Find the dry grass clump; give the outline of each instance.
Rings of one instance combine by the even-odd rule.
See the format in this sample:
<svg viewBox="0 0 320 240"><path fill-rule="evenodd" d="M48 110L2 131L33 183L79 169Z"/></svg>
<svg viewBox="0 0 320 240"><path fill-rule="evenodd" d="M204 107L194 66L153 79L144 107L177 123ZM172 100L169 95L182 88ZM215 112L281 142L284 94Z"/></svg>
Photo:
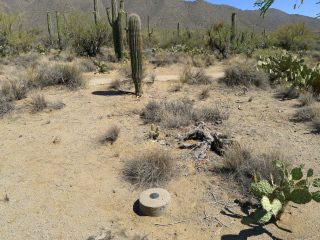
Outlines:
<svg viewBox="0 0 320 240"><path fill-rule="evenodd" d="M193 103L188 100L182 100L180 101L161 101L163 102L150 101L142 111L141 115L140 115L143 120L145 124L154 123L160 124L163 128L177 128L190 125L194 121L192 120L193 112Z"/></svg>
<svg viewBox="0 0 320 240"><path fill-rule="evenodd" d="M205 72L203 68L195 70L197 71L192 71L191 67L187 65L183 70L183 72L181 76L180 77L180 81L187 84L194 85L198 84L203 85L207 85L212 83L212 81L210 77Z"/></svg>
<svg viewBox="0 0 320 240"><path fill-rule="evenodd" d="M203 100L207 99L210 95L210 88L206 87L202 89L199 95L199 100Z"/></svg>
<svg viewBox="0 0 320 240"><path fill-rule="evenodd" d="M194 66L200 68L204 68L214 64L216 60L215 56L213 55L194 55L192 58L193 67Z"/></svg>
<svg viewBox="0 0 320 240"><path fill-rule="evenodd" d="M277 168L273 164L273 160L278 160L285 163L285 165L290 167L288 160L278 152L273 152L266 154L254 155L253 150L248 147L235 144L224 150L223 157L224 166L232 172L234 173L234 177L238 182L242 190L245 194L249 194L249 187L253 180L253 177L258 173L260 173L262 178L267 180L271 183L271 174L275 183L275 184L279 184L280 180L281 179Z"/></svg>
<svg viewBox="0 0 320 240"><path fill-rule="evenodd" d="M91 59L87 58L80 58L82 59L77 59L75 62L83 72L91 72L96 71L96 67Z"/></svg>
<svg viewBox="0 0 320 240"><path fill-rule="evenodd" d="M36 94L32 96L31 97L27 104L30 108L32 113L35 113L43 110L48 107L48 103L45 98L43 94Z"/></svg>
<svg viewBox="0 0 320 240"><path fill-rule="evenodd" d="M316 116L315 116L311 123L312 128L313 126L314 131L319 132L320 132L320 114Z"/></svg>
<svg viewBox="0 0 320 240"><path fill-rule="evenodd" d="M193 118L196 122L199 121L212 122L216 123L220 123L229 119L229 114L228 107L221 104L217 104L212 107L208 108L209 107L205 107L199 108L194 110Z"/></svg>
<svg viewBox="0 0 320 240"><path fill-rule="evenodd" d="M310 92L305 92L301 94L300 95L299 99L298 99L301 104L302 108L304 106L309 106L316 101L315 100L315 99L312 93Z"/></svg>
<svg viewBox="0 0 320 240"><path fill-rule="evenodd" d="M55 61L68 62L72 62L75 58L76 57L75 53L68 51L64 51L60 52L56 51L53 51L51 54L50 58L49 56L49 61Z"/></svg>
<svg viewBox="0 0 320 240"><path fill-rule="evenodd" d="M281 87L275 95L276 98L287 99L296 99L300 97L300 91L298 89L283 87Z"/></svg>
<svg viewBox="0 0 320 240"><path fill-rule="evenodd" d="M221 105L217 105L212 107L205 107L194 109L193 102L189 100L173 101L168 100L163 102L150 101L142 111L140 115L146 125L152 123L160 125L165 128L177 128L187 126L199 121L211 122L220 123L228 118L229 114L225 107Z"/></svg>
<svg viewBox="0 0 320 240"><path fill-rule="evenodd" d="M80 68L73 64L66 64L53 63L49 64L45 64L40 67L33 81L33 86L43 88L47 86L61 85L65 85L72 89L85 85L86 83L83 73Z"/></svg>
<svg viewBox="0 0 320 240"><path fill-rule="evenodd" d="M239 57L230 60L227 65L225 69L225 77L222 81L228 86L235 86L239 85L250 86L254 85L255 86L263 89L267 89L270 87L268 74L257 69L257 61L253 59L243 58L244 57L239 58Z"/></svg>
<svg viewBox="0 0 320 240"><path fill-rule="evenodd" d="M99 142L103 144L110 142L112 144L116 141L119 135L120 131L120 127L116 125L112 125L112 126L108 128L108 129L104 135L100 137Z"/></svg>
<svg viewBox="0 0 320 240"><path fill-rule="evenodd" d="M320 115L320 109L319 107L311 106L306 106L299 108L290 120L292 121L299 122L306 122L314 120L316 117Z"/></svg>
<svg viewBox="0 0 320 240"><path fill-rule="evenodd" d="M122 81L121 83L120 79L117 79L113 80L110 84L108 89L120 90L121 89L121 85Z"/></svg>
<svg viewBox="0 0 320 240"><path fill-rule="evenodd" d="M7 97L0 96L0 118L1 118L6 114L9 112L14 109L14 103L6 98Z"/></svg>
<svg viewBox="0 0 320 240"><path fill-rule="evenodd" d="M8 58L18 66L21 67L26 68L32 66L30 67L34 67L39 63L39 59L43 56L41 54L33 52L28 52L30 53L21 53L21 54L10 57Z"/></svg>
<svg viewBox="0 0 320 240"><path fill-rule="evenodd" d="M138 154L132 159L128 161L122 171L125 180L139 187L156 187L163 186L167 182L173 177L174 167L173 160L170 152L169 151L158 147L158 148L149 149L143 153Z"/></svg>
<svg viewBox="0 0 320 240"><path fill-rule="evenodd" d="M1 82L0 88L0 92L1 96L5 97L8 101L12 101L19 100L26 98L28 92L30 87L28 81L25 79L20 79L19 77L13 76L14 77L9 76L11 77Z"/></svg>

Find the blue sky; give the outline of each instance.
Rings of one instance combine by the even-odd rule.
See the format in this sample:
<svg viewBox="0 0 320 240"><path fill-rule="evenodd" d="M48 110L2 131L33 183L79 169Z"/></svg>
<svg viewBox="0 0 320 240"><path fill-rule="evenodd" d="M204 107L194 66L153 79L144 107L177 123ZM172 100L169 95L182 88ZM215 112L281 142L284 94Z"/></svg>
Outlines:
<svg viewBox="0 0 320 240"><path fill-rule="evenodd" d="M320 14L320 4L315 4L320 1L320 0L305 0L303 4L298 8L301 2L301 0L275 0L274 5L273 3L272 8L275 8L290 14L298 14L312 17L316 17L319 12ZM223 4L233 6L240 9L245 10L254 10L259 9L253 7L255 0L204 0L206 1L215 4ZM295 10L294 8L294 4L297 4L297 8ZM186 0L189 1L194 1L192 0Z"/></svg>

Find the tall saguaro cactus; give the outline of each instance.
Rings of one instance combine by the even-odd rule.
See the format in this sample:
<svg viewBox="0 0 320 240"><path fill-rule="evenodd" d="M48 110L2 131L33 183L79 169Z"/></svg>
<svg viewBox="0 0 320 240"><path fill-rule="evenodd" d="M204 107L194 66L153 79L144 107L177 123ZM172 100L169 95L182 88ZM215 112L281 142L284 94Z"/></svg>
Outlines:
<svg viewBox="0 0 320 240"><path fill-rule="evenodd" d="M153 27L151 31L150 32L150 27L149 14L148 15L148 31L149 41L151 38L152 33L153 35Z"/></svg>
<svg viewBox="0 0 320 240"><path fill-rule="evenodd" d="M231 22L232 22L231 25L231 43L234 43L235 39L236 25L236 13L232 13Z"/></svg>
<svg viewBox="0 0 320 240"><path fill-rule="evenodd" d="M99 20L99 13L98 0L94 0L94 10L93 15L94 13L94 18L95 24L98 24Z"/></svg>
<svg viewBox="0 0 320 240"><path fill-rule="evenodd" d="M180 22L178 20L177 27L177 35L180 36Z"/></svg>
<svg viewBox="0 0 320 240"><path fill-rule="evenodd" d="M113 39L114 43L115 53L119 61L123 58L123 32L122 27L123 29L122 22L123 15L124 1L120 0L120 8L118 13L117 8L117 1L115 0L111 0L111 13L110 11L110 7L106 8L107 12L108 18L109 23L112 28L113 32Z"/></svg>
<svg viewBox="0 0 320 240"><path fill-rule="evenodd" d="M52 33L52 27L51 14L48 10L47 12L47 17L48 31L50 43L52 44L53 40Z"/></svg>
<svg viewBox="0 0 320 240"><path fill-rule="evenodd" d="M132 74L132 78L134 82L135 88L135 94L140 97L142 94L142 63L143 43L142 39L141 22L140 17L136 14L134 13L129 15L129 24L128 28L129 32L129 45L131 61Z"/></svg>
<svg viewBox="0 0 320 240"><path fill-rule="evenodd" d="M62 47L62 37L60 23L60 14L57 10L56 13L56 17L57 25L58 39L58 43L60 50Z"/></svg>

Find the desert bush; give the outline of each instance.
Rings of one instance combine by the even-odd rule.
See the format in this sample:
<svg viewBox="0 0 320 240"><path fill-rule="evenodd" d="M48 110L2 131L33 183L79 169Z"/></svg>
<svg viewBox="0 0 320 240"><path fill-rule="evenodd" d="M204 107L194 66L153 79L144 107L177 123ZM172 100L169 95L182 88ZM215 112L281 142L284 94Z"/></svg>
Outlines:
<svg viewBox="0 0 320 240"><path fill-rule="evenodd" d="M48 103L43 94L34 94L30 99L27 104L30 108L31 112L34 113L41 111L48 107Z"/></svg>
<svg viewBox="0 0 320 240"><path fill-rule="evenodd" d="M157 187L165 185L166 182L170 181L173 176L174 168L173 160L170 152L169 151L158 147L158 148L147 149L144 153L140 153L132 159L127 162L122 170L123 175L125 180L139 187Z"/></svg>
<svg viewBox="0 0 320 240"><path fill-rule="evenodd" d="M112 125L112 126L108 128L108 129L104 135L100 137L99 142L100 140L100 143L104 144L110 142L112 144L116 141L119 135L120 131L120 127L116 125Z"/></svg>
<svg viewBox="0 0 320 240"><path fill-rule="evenodd" d="M222 81L226 83L228 87L229 86L241 85L248 86L254 85L255 86L263 89L267 89L270 85L269 84L269 78L268 74L264 72L257 69L257 63L254 59L250 59L241 57L237 57L230 60L227 65L225 69L225 77Z"/></svg>
<svg viewBox="0 0 320 240"><path fill-rule="evenodd" d="M96 66L94 64L91 59L87 58L80 58L82 59L77 59L75 62L75 64L79 66L80 69L84 72L92 72L96 70Z"/></svg>
<svg viewBox="0 0 320 240"><path fill-rule="evenodd" d="M311 124L313 128L316 132L320 132L320 114L316 115L313 119Z"/></svg>
<svg viewBox="0 0 320 240"><path fill-rule="evenodd" d="M199 99L202 100L203 100L207 99L210 95L210 89L207 87L206 87L202 89L199 95Z"/></svg>
<svg viewBox="0 0 320 240"><path fill-rule="evenodd" d="M36 67L37 64L39 64L39 59L40 59L42 55L39 54L34 52L31 52L27 53L22 53L18 55L10 56L8 59L12 62L13 62L19 67L27 68L28 67Z"/></svg>
<svg viewBox="0 0 320 240"><path fill-rule="evenodd" d="M40 87L42 88L47 86L60 85L65 85L72 89L85 85L85 80L82 72L79 67L69 63L66 64L50 63L49 64L45 64L40 67L34 79L33 78L33 83L34 87Z"/></svg>
<svg viewBox="0 0 320 240"><path fill-rule="evenodd" d="M183 70L181 77L180 75L180 80L183 84L184 83L192 85L201 84L207 85L212 83L211 77L206 74L203 68L199 69L198 69L195 71L192 70L190 66L187 65Z"/></svg>
<svg viewBox="0 0 320 240"><path fill-rule="evenodd" d="M28 83L25 79L21 79L17 76L9 76L11 77L7 79L2 82L1 81L0 90L1 95L10 101L20 100L26 98L27 94L30 89L30 87Z"/></svg>
<svg viewBox="0 0 320 240"><path fill-rule="evenodd" d="M285 87L280 87L275 95L276 98L287 99L296 99L300 97L300 93L301 93L298 89Z"/></svg>
<svg viewBox="0 0 320 240"><path fill-rule="evenodd" d="M181 126L186 126L190 125L193 121L192 122L193 108L193 102L186 100L180 101L161 101L163 102L150 101L142 111L141 116L145 124L154 123L159 124L166 128L178 128Z"/></svg>
<svg viewBox="0 0 320 240"><path fill-rule="evenodd" d="M218 50L224 59L228 57L229 57L231 48L232 45L230 40L231 36L230 25L229 25L222 22L220 23L214 23L209 27L207 29L207 41L206 45L208 46L210 50L215 51L213 50Z"/></svg>
<svg viewBox="0 0 320 240"><path fill-rule="evenodd" d="M0 119L6 114L12 110L14 109L14 103L7 98L3 96L0 96Z"/></svg>
<svg viewBox="0 0 320 240"><path fill-rule="evenodd" d="M299 99L298 99L301 104L301 106L308 106L312 104L315 100L315 99L312 93L307 91L308 92L301 93Z"/></svg>
<svg viewBox="0 0 320 240"><path fill-rule="evenodd" d="M228 118L228 113L224 107L220 105L218 105L211 107L206 107L194 109L192 101L188 100L172 101L168 100L163 102L150 101L142 111L140 115L146 125L152 123L160 125L165 128L177 128L187 126L194 123L198 121L215 122L220 123Z"/></svg>
<svg viewBox="0 0 320 240"><path fill-rule="evenodd" d="M49 56L49 61L57 61L68 62L72 62L75 58L75 54L70 51L60 51L62 52L56 51L52 51L50 58Z"/></svg>
<svg viewBox="0 0 320 240"><path fill-rule="evenodd" d="M298 109L295 113L291 119L291 121L300 122L306 122L311 121L316 118L319 114L320 109L313 106L305 106L303 107Z"/></svg>
<svg viewBox="0 0 320 240"><path fill-rule="evenodd" d="M246 146L242 146L237 144L232 145L223 152L223 158L224 166L232 172L234 173L234 176L244 194L249 194L249 187L252 182L254 176L258 173L260 173L262 178L266 179L271 182L271 174L272 174L274 182L279 185L280 181L280 175L277 168L272 165L273 160L278 160L284 162L288 164L288 160L282 155L278 152L271 152L267 154L263 154L257 155L253 154L253 149Z"/></svg>
<svg viewBox="0 0 320 240"><path fill-rule="evenodd" d="M201 121L210 122L221 123L221 122L226 120L229 118L229 114L228 107L221 104L216 104L215 106L211 107L207 107L207 106L199 108L194 110L193 119L196 121Z"/></svg>
<svg viewBox="0 0 320 240"><path fill-rule="evenodd" d="M121 86L121 82L122 84L121 80L117 79L113 80L110 84L108 89L120 90Z"/></svg>

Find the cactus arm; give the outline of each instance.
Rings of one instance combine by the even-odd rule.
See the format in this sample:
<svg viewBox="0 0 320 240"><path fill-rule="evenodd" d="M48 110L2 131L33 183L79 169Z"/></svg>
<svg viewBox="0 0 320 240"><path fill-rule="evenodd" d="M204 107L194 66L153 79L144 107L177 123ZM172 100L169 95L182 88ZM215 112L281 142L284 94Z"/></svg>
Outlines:
<svg viewBox="0 0 320 240"><path fill-rule="evenodd" d="M58 38L59 48L63 47L62 46L62 38L61 34L60 21L60 15L59 11L56 11L56 16L57 26Z"/></svg>
<svg viewBox="0 0 320 240"><path fill-rule="evenodd" d="M51 14L48 10L47 12L47 16L48 30L49 37L51 44L52 42L52 38L53 40L52 33L52 27Z"/></svg>
<svg viewBox="0 0 320 240"><path fill-rule="evenodd" d="M124 11L120 8L118 15L118 21L117 19L118 25L118 38L119 44L118 48L119 52L118 54L118 58L121 59L123 58L123 15Z"/></svg>
<svg viewBox="0 0 320 240"><path fill-rule="evenodd" d="M112 27L113 23L112 25L112 19L111 12L109 7L106 7L107 17L108 17L108 21L111 27Z"/></svg>
<svg viewBox="0 0 320 240"><path fill-rule="evenodd" d="M117 3L116 0L111 0L112 10L112 21L113 23L116 22L116 21L118 17L117 7Z"/></svg>
<svg viewBox="0 0 320 240"><path fill-rule="evenodd" d="M99 11L98 4L98 0L94 0L94 14L93 12L94 16L95 24L98 24L99 20Z"/></svg>

